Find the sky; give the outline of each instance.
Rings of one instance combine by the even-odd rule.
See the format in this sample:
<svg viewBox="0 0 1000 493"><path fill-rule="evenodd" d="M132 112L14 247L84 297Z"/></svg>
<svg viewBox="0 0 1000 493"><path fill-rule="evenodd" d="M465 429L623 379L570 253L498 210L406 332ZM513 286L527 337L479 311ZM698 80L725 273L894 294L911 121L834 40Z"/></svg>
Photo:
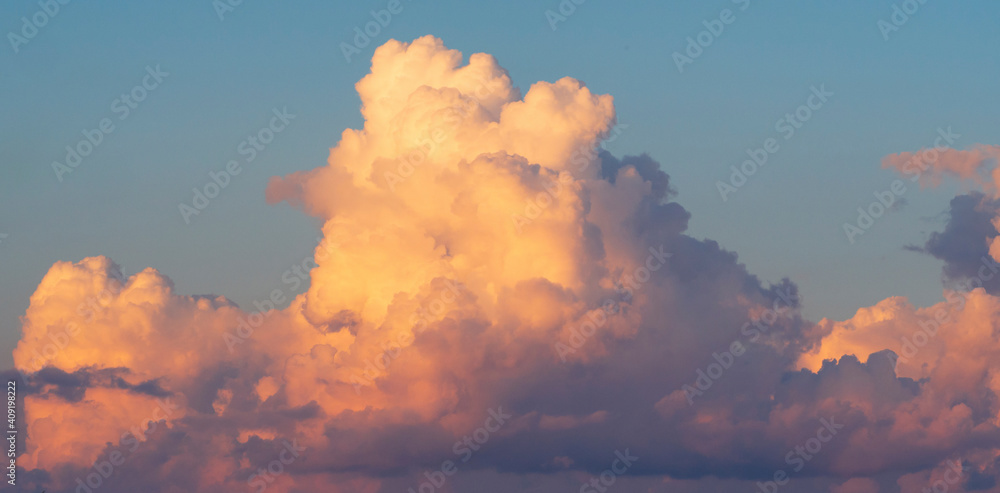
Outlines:
<svg viewBox="0 0 1000 493"><path fill-rule="evenodd" d="M988 1L762 2L751 0L616 3L599 0L476 2L401 0L275 3L230 0L116 5L54 0L1 5L0 94L0 365L23 383L17 491L73 491L106 461L114 468L94 491L421 491L541 491L583 491L610 466L617 491L754 491L917 492L943 481L953 491L997 491L997 329L1000 283L983 276L1000 256L997 180L997 5ZM796 455L810 437L827 429L831 451ZM468 463L450 445L468 433L473 439ZM435 483L445 460L458 461L458 473ZM479 428L498 438L477 442Z"/></svg>

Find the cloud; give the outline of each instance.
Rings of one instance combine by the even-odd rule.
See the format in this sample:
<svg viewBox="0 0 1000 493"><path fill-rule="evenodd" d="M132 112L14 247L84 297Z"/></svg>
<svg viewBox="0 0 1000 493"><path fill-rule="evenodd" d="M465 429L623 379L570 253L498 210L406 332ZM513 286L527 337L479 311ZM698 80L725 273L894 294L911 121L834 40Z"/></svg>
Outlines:
<svg viewBox="0 0 1000 493"><path fill-rule="evenodd" d="M996 161L1000 156L1000 146L978 145L966 150L961 150L943 147L938 147L912 152L903 152L886 156L882 162L882 168L893 168L905 175L911 175L914 180L918 179L922 187L934 187L939 185L945 176L949 176L970 181L979 186L995 191L998 175L994 172L987 176L983 176L990 164L996 166Z"/></svg>
<svg viewBox="0 0 1000 493"><path fill-rule="evenodd" d="M951 200L946 225L943 231L932 233L923 247L911 248L912 250L928 254L944 262L942 274L945 280L954 286L984 287L991 294L1000 293L1000 276L993 276L994 259L990 256L990 241L999 234L993 222L1000 212L1000 201L991 198L978 191L974 191L960 195Z"/></svg>
<svg viewBox="0 0 1000 493"><path fill-rule="evenodd" d="M101 491L243 491L266 476L269 491L389 491L415 486L448 459L465 475L547 477L545 484L577 484L609 468L617 449L641 457L620 481L638 486L668 478L755 483L781 469L844 491L866 487L872 474L918 474L960 457L977 465L985 482L995 474L982 450L997 439L996 349L989 326L1000 306L983 290L923 310L892 297L844 322L803 320L794 282L764 283L718 243L685 234L691 214L678 204L665 168L647 155L618 158L597 149L617 122L612 99L571 78L534 83L524 95L490 55L473 54L463 66L463 56L429 35L407 44L392 40L375 51L371 72L357 84L365 125L342 133L325 166L272 179L265 192L270 203L286 202L323 221L309 289L281 310L252 314L223 297L181 295L166 276L151 268L129 276L103 256L53 265L31 298L14 358L30 389L25 400L28 444L21 461L36 484L68 492L117 452L125 457ZM912 356L896 342L915 333L940 309L948 316ZM832 425L836 435L794 471L787 459ZM684 392L713 364L722 371L692 405ZM305 450L293 462L280 461L290 442ZM499 409L512 417L493 429L490 412ZM573 346L564 359L556 348L564 340Z"/></svg>

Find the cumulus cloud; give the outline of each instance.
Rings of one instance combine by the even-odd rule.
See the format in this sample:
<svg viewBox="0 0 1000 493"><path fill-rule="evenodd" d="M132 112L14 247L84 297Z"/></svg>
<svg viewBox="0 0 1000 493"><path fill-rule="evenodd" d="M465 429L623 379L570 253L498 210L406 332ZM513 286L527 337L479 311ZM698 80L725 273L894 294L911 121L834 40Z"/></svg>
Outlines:
<svg viewBox="0 0 1000 493"><path fill-rule="evenodd" d="M983 235L989 257L1000 262L1000 239L997 235L997 228L1000 224L1000 216L997 212L997 202L1000 198L1000 146L978 144L967 150L960 150L943 147L894 154L884 157L882 168L892 168L914 181L919 181L921 187L937 187L945 177L953 177L977 187L979 191L972 191L965 197L958 197L952 203L949 225L945 232L933 236L924 248L927 252L946 261L945 272L946 277L967 276L968 266L956 258L971 259L983 245L980 239ZM990 214L988 223L984 219L983 214Z"/></svg>
<svg viewBox="0 0 1000 493"><path fill-rule="evenodd" d="M953 460L966 461L981 485L995 477L991 444L997 440L996 345L991 324L1000 305L982 289L925 309L893 297L843 322L802 319L798 289L792 281L763 282L718 243L685 235L690 215L678 202L664 167L647 155L618 158L597 149L617 122L612 99L571 78L535 83L523 95L494 57L475 53L467 60L430 35L408 43L389 41L374 53L371 72L357 84L365 125L342 133L325 166L272 179L265 193L271 203L286 202L321 220L323 241L317 248L309 289L283 309L252 315L223 297L182 295L164 275L150 268L129 277L103 256L54 265L31 298L14 360L26 383L27 446L21 460L33 485L68 492L84 481L101 482L102 491L230 492L265 484L269 491L397 491L416 486L448 459L472 477L540 478L539 484L576 486L610 467L618 450L640 457L621 481L637 491L669 481L705 478L750 486L780 470L836 491L872 491L871 475L896 474L905 488ZM125 460L105 479L99 466L117 453ZM937 325L922 343L915 340L930 319ZM908 336L918 348L911 355L899 340ZM967 166L947 168L965 178Z"/></svg>
<svg viewBox="0 0 1000 493"><path fill-rule="evenodd" d="M944 280L954 288L969 290L976 287L983 287L991 294L1000 294L1000 276L992 276L996 260L990 254L991 238L997 237L998 231L994 223L996 218L1000 213L1000 202L978 191L974 191L958 196L951 200L944 229L938 232L933 232L922 247L911 247L910 250L928 254L944 262L942 273Z"/></svg>
<svg viewBox="0 0 1000 493"><path fill-rule="evenodd" d="M893 168L901 173L919 181L922 187L934 187L940 185L944 177L951 177L966 180L995 192L998 174L987 169L992 165L995 170L996 161L1000 156L1000 146L990 145L978 145L966 150L961 150L944 147L938 147L912 152L903 152L886 156L882 162L882 168Z"/></svg>

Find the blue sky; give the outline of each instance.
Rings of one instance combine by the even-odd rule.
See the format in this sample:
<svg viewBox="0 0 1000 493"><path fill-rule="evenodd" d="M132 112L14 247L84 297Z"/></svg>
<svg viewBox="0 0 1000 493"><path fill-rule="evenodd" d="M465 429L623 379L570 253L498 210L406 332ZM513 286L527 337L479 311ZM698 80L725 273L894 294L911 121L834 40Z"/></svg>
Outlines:
<svg viewBox="0 0 1000 493"><path fill-rule="evenodd" d="M1000 141L996 117L998 65L995 3L985 1L949 2L930 0L885 41L877 23L893 15L891 1L793 2L728 2L585 2L553 30L544 13L560 2L402 2L403 10L349 63L340 50L386 1L270 3L247 0L220 19L209 0L197 2L108 4L72 0L15 53L9 43L0 49L0 133L3 137L0 176L0 291L0 365L8 366L29 296L52 263L106 254L131 274L150 266L171 277L182 294L223 294L245 307L281 285L281 274L310 254L317 241L316 222L285 205L267 206L263 197L268 178L320 166L343 129L362 125L354 83L367 73L373 48L391 38L407 41L430 33L467 55L481 51L495 55L524 93L532 82L573 76L596 92L613 94L623 132L608 148L617 155L648 152L670 176L679 202L692 213L689 234L716 240L767 282L787 276L800 285L808 317L841 319L890 295L906 295L919 305L939 300L940 262L902 249L944 226L942 213L957 189L908 190L906 206L879 219L869 232L850 245L841 228L896 177L879 166L883 155L931 146L939 128L952 127L959 147ZM723 203L715 187L751 148L776 135L774 122L803 103L818 84L835 94L740 190ZM177 208L230 160L241 159L240 142L266 125L277 107L296 116L191 224L186 224ZM734 10L735 20L681 73L671 57L725 8ZM116 126L91 155L60 182L51 166L106 117ZM150 66L170 74L124 120L112 109L115 100L141 82ZM40 11L36 2L6 2L0 8L3 33L21 31L22 18Z"/></svg>

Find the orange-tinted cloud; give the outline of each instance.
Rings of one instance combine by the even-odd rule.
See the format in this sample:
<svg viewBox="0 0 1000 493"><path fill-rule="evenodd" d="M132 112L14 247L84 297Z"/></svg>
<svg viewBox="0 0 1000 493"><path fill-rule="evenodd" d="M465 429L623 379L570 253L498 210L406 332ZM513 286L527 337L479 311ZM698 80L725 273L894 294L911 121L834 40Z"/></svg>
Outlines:
<svg viewBox="0 0 1000 493"><path fill-rule="evenodd" d="M903 152L886 156L882 162L882 168L893 168L902 174L920 182L922 187L933 187L939 185L943 177L950 176L963 180L968 180L982 187L997 190L997 173L988 174L985 168L991 165L995 166L1000 154L1000 146L978 145L966 150L961 150L944 147L927 148L916 152Z"/></svg>
<svg viewBox="0 0 1000 493"><path fill-rule="evenodd" d="M835 478L836 491L866 491L876 473L925 471L959 457L992 474L982 448L998 436L993 320L1000 311L994 297L981 290L925 309L892 297L844 322L802 320L793 282L765 285L717 243L685 235L690 214L674 201L669 176L647 155L619 158L594 150L617 123L612 99L571 78L533 84L523 96L496 59L486 54L463 56L429 35L409 43L390 41L375 51L371 73L357 84L365 125L342 133L325 166L272 179L266 191L269 202L287 202L324 222L308 289L283 309L251 314L224 298L178 294L169 279L151 268L127 277L106 257L53 265L31 298L14 361L30 385L25 410L30 439L22 461L41 485L69 490L118 453L125 457L102 491L245 491L263 480L269 491L404 491L447 460L457 461L462 472L526 474L564 472L567 483L602 472L625 447L642 458L627 477L721 478L755 481L788 464L788 452L816 443L818 430L836 425L834 437L795 474ZM906 353L901 338L914 337L939 310L946 315L913 355ZM720 373L692 406L683 390L714 364ZM964 160L941 171L972 177Z"/></svg>

